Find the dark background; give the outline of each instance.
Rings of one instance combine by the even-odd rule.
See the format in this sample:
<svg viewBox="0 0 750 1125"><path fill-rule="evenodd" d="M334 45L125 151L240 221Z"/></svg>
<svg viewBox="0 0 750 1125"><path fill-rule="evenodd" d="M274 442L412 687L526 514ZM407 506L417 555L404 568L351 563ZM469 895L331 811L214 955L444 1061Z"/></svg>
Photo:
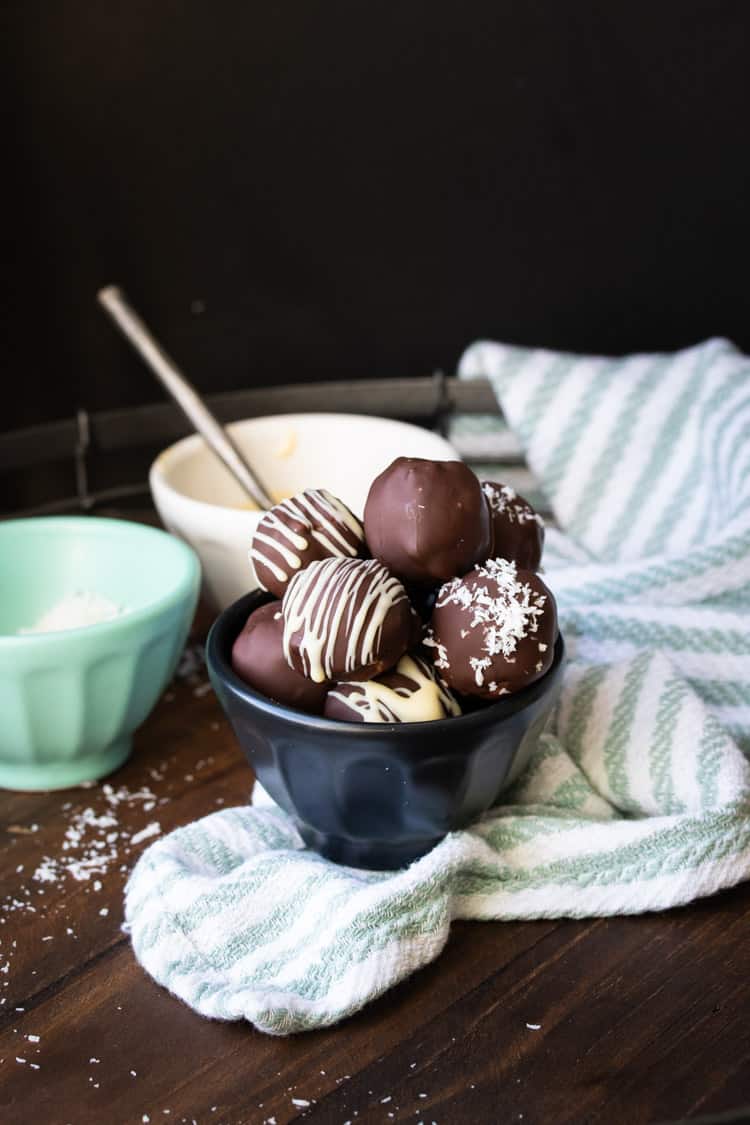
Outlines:
<svg viewBox="0 0 750 1125"><path fill-rule="evenodd" d="M671 348L723 333L750 350L750 144L750 5L745 2L444 2L208 3L141 0L120 4L69 1L13 5L5 10L13 128L6 131L6 229L10 242L1 430L99 408L161 400L162 393L97 310L93 297L101 284L117 280L200 388L213 390L340 377L414 375L453 369L463 348L476 337L608 353Z"/></svg>

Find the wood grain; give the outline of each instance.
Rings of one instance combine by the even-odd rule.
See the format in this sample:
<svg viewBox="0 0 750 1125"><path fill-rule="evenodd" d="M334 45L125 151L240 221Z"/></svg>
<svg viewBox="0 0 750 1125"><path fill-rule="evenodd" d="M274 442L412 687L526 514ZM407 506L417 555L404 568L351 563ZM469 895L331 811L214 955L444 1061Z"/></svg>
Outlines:
<svg viewBox="0 0 750 1125"><path fill-rule="evenodd" d="M2 794L0 807L0 968L0 1075L0 1121L5 1125L113 1125L160 1121L260 1125L273 1117L278 1125L299 1119L321 1125L367 1122L495 1123L668 1122L739 1110L750 1097L750 885L669 914L585 922L459 923L440 959L338 1028L285 1039L267 1038L246 1025L205 1021L152 982L136 965L122 930L122 892L127 873L148 841L131 845L128 839L156 818L163 833L220 807L246 801L253 779L211 692L205 691L205 674L199 670L192 679L174 682L139 735L132 759L106 783L134 794L148 786L156 805L145 811L143 800L123 801L115 808L120 832L118 861L95 880L40 883L31 877L45 855L59 855L71 817L88 806L98 815L109 807L103 786L49 794Z"/></svg>

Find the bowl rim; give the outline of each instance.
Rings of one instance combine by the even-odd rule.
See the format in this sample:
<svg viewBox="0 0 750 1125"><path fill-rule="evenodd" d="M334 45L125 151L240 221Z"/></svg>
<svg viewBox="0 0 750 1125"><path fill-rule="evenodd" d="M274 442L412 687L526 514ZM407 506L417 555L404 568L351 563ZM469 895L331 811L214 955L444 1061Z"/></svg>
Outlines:
<svg viewBox="0 0 750 1125"><path fill-rule="evenodd" d="M543 676L520 690L468 714L429 721L375 724L343 721L296 710L275 701L253 689L235 673L226 655L253 610L275 599L265 591L258 589L244 595L222 611L213 622L206 643L206 661L210 677L219 680L234 696L250 707L301 731L312 730L362 738L376 729L378 734L387 731L404 738L413 736L415 731L439 731L448 728L459 734L460 730L510 718L544 696L555 686L565 658L565 644L560 631L555 642L553 663Z"/></svg>
<svg viewBox="0 0 750 1125"><path fill-rule="evenodd" d="M193 589L197 598L200 585L201 568L197 554L189 544L160 528L130 520L85 515L27 517L0 521L0 550L4 535L20 531L24 534L35 534L51 530L84 531L88 534L107 531L125 537L134 536L168 542L170 547L183 562L183 567L168 590L146 603L105 621L63 629L29 633L0 633L0 650L20 646L62 644L69 637L98 637L111 630L128 629L177 604Z"/></svg>
<svg viewBox="0 0 750 1125"><path fill-rule="evenodd" d="M263 509L244 509L225 504L217 504L197 498L175 487L169 479L166 463L179 455L180 462L204 444L200 434L192 433L177 440L159 452L149 467L148 479L151 490L160 489L175 497L182 503L196 506L196 511L230 512L242 517L258 515ZM354 412L299 411L257 416L233 420L225 425L229 431L248 424L271 422L290 424L295 421L312 419L343 424L354 419L377 425L385 424L403 429L416 430L429 434L451 451L455 460L463 460L448 439L425 428L398 418L391 418L380 415L359 414Z"/></svg>

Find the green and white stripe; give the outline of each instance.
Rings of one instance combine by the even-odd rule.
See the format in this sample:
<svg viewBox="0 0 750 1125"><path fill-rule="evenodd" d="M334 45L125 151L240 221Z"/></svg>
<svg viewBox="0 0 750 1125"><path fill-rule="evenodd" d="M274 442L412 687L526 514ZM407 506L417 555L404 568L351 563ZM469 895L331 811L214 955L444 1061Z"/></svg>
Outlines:
<svg viewBox="0 0 750 1125"><path fill-rule="evenodd" d="M679 905L750 878L750 743L750 363L726 341L714 340L679 354L608 360L478 343L462 359L462 376L488 375L561 529L549 531L545 557L546 576L555 593L571 658L559 706L525 770L503 802L472 829L448 836L431 854L397 874L339 868L305 850L290 820L257 789L253 807L222 810L153 844L139 861L127 887L126 916L137 958L153 977L204 1016L249 1020L267 1033L285 1034L337 1023L437 956L446 942L451 919L520 919L631 914ZM485 457L518 449L501 420L457 419L455 436Z"/></svg>

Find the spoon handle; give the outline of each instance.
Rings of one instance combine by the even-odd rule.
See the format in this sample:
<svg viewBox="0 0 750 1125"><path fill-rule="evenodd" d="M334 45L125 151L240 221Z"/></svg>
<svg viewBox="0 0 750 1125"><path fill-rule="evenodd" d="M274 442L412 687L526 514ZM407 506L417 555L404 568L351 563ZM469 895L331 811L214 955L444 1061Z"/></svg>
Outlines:
<svg viewBox="0 0 750 1125"><path fill-rule="evenodd" d="M224 464L243 489L261 509L272 508L273 501L248 464L229 434L210 411L195 389L160 345L138 314L132 307L123 291L118 286L107 286L99 291L97 299L116 325L180 407L194 427Z"/></svg>

